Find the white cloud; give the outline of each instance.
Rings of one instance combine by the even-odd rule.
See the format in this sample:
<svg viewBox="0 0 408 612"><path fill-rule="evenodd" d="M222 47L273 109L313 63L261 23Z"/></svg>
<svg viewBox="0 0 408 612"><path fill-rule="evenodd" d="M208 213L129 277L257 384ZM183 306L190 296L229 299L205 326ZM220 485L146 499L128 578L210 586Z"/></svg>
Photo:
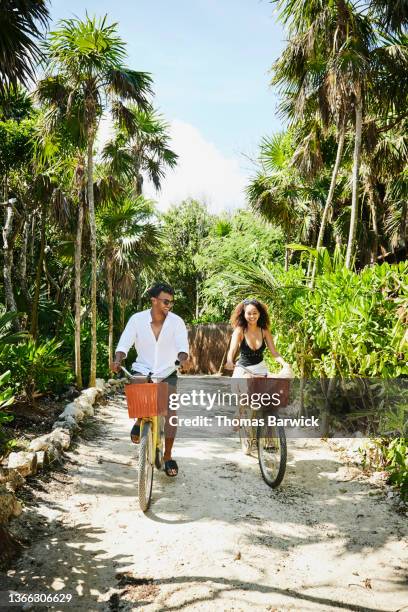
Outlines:
<svg viewBox="0 0 408 612"><path fill-rule="evenodd" d="M113 138L114 134L114 127L111 115L106 113L104 113L100 121L96 139L95 147L98 155L100 154L102 149L106 142Z"/></svg>
<svg viewBox="0 0 408 612"><path fill-rule="evenodd" d="M225 157L214 144L206 140L199 130L190 124L179 120L173 120L170 125L171 148L177 153L179 157L177 166L172 170L168 170L162 184L161 192L156 192L153 186L146 181L143 195L156 201L160 210L166 210L172 203L178 203L187 198L194 198L206 203L210 212L218 212L222 210L229 210L244 205L244 190L247 180L245 174L240 167L238 159ZM101 121L97 137L97 148L99 152L105 143L113 134L113 126L110 118L104 116Z"/></svg>
<svg viewBox="0 0 408 612"><path fill-rule="evenodd" d="M145 195L157 201L160 209L165 210L169 205L190 197L197 199L206 203L210 211L215 212L222 210L235 208L244 204L244 189L246 182L246 178L241 170L237 159L225 157L214 144L206 140L196 127L180 120L173 120L170 125L171 147L179 156L178 163L175 169L168 171L162 185L161 192L157 194L151 186L146 185Z"/></svg>

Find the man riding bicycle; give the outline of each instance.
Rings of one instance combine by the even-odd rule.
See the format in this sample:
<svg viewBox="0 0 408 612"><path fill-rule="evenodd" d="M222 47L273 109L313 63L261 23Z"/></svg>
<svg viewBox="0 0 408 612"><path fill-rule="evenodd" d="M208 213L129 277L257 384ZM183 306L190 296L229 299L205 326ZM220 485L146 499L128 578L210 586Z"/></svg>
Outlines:
<svg viewBox="0 0 408 612"><path fill-rule="evenodd" d="M179 360L181 364L187 360L189 351L187 330L184 321L177 315L171 312L174 302L174 289L166 283L156 283L147 291L152 303L151 309L132 314L121 336L116 350L115 359L111 364L111 370L115 372L120 371L122 361L133 344L138 354L136 360L132 365L133 374L145 377L150 374L168 383L169 387L169 394L177 392L177 376L174 370L175 361ZM169 410L165 427L165 444L164 461L166 475L174 478L178 473L178 465L172 458L172 449L177 429L176 425L171 425L169 420L173 412ZM140 427L137 421L131 430L131 438L134 443L138 443L140 438Z"/></svg>

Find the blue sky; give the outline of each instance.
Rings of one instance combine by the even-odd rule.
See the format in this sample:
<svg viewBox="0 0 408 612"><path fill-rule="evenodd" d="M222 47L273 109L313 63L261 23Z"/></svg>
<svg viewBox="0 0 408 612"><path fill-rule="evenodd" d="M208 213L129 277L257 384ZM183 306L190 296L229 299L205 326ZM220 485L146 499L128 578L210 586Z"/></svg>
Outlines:
<svg viewBox="0 0 408 612"><path fill-rule="evenodd" d="M276 97L269 86L268 70L284 46L284 33L277 21L273 6L265 0L137 0L102 0L72 1L52 0L51 13L54 22L74 15L82 17L87 9L89 14L103 15L107 13L110 20L118 22L120 34L127 44L130 68L152 72L155 84L156 104L170 123L174 146L181 157L179 167L165 183L159 198L162 209L181 197L198 197L206 200L211 208L232 208L243 203L242 189L251 171L251 165L245 156L254 156L261 136L279 130L281 125L276 113Z"/></svg>

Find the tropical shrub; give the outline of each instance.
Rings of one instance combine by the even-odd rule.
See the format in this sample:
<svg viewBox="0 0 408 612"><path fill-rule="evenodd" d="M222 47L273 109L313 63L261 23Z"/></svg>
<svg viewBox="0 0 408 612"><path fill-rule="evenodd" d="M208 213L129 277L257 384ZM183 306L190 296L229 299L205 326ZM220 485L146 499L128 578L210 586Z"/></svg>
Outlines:
<svg viewBox="0 0 408 612"><path fill-rule="evenodd" d="M53 339L37 344L31 339L23 343L5 346L0 354L0 366L9 368L11 372L11 384L14 393L19 396L30 404L34 403L36 394L46 393L51 390L56 392L72 379L69 365L62 359L60 351L61 343Z"/></svg>
<svg viewBox="0 0 408 612"><path fill-rule="evenodd" d="M406 501L408 501L408 438L396 438L384 445L384 454L386 462L386 470L390 473L389 482L399 488L401 497Z"/></svg>
<svg viewBox="0 0 408 612"><path fill-rule="evenodd" d="M14 399L12 389L7 387L4 389L1 388L4 384L9 382L10 376L10 370L0 375L0 457L4 451L4 450L7 445L6 441L6 437L3 430L3 425L12 421L14 416L7 411L4 410L13 403Z"/></svg>
<svg viewBox="0 0 408 612"><path fill-rule="evenodd" d="M295 266L285 273L280 265L256 266L252 264L237 265L235 273L225 273L223 277L229 280L230 294L234 293L236 299L252 295L264 300L270 305L272 328L279 350L296 365L297 373L307 377L370 377L389 378L408 375L408 366L406 356L407 347L404 338L407 320L406 307L408 300L408 262L401 262L400 264L375 266L356 273L340 266L318 275L313 290L309 287L303 269Z"/></svg>

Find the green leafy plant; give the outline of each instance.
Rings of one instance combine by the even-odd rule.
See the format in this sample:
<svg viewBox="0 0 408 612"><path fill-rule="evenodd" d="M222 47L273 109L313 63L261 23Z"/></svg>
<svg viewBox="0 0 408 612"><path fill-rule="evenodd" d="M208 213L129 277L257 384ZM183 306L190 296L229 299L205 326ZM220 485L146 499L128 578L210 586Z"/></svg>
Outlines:
<svg viewBox="0 0 408 612"><path fill-rule="evenodd" d="M397 487L403 500L408 501L408 438L395 438L384 448L384 453L387 465L386 464L386 469L389 473L389 482Z"/></svg>
<svg viewBox="0 0 408 612"><path fill-rule="evenodd" d="M108 364L108 346L107 342L108 336L108 323L100 317L97 323L97 352L98 356L96 377L108 378L110 375ZM74 345L74 334L75 322L72 315L68 315L65 320L59 335L61 342L61 350L64 356L73 365L75 352ZM90 320L87 319L82 322L81 329L81 352L83 363L83 378L86 385L89 379L90 370L89 366L91 329Z"/></svg>
<svg viewBox="0 0 408 612"><path fill-rule="evenodd" d="M18 313L14 312L4 312L0 314L0 348L7 344L12 344L17 343L26 338L27 338L28 334L22 331L18 331L16 332L12 330L12 324L18 317Z"/></svg>
<svg viewBox="0 0 408 612"><path fill-rule="evenodd" d="M3 425L12 421L14 417L13 415L4 410L14 402L14 399L12 389L8 387L2 389L3 385L9 382L10 376L10 370L0 375L0 456L3 452L8 444L4 430Z"/></svg>
<svg viewBox="0 0 408 612"><path fill-rule="evenodd" d="M0 357L0 361L8 366L12 373L12 384L14 391L31 405L34 403L36 395L52 390L54 391L70 381L72 377L69 366L61 357L60 351L61 343L53 339L37 344L31 339L26 342L15 345L9 345L4 348Z"/></svg>

